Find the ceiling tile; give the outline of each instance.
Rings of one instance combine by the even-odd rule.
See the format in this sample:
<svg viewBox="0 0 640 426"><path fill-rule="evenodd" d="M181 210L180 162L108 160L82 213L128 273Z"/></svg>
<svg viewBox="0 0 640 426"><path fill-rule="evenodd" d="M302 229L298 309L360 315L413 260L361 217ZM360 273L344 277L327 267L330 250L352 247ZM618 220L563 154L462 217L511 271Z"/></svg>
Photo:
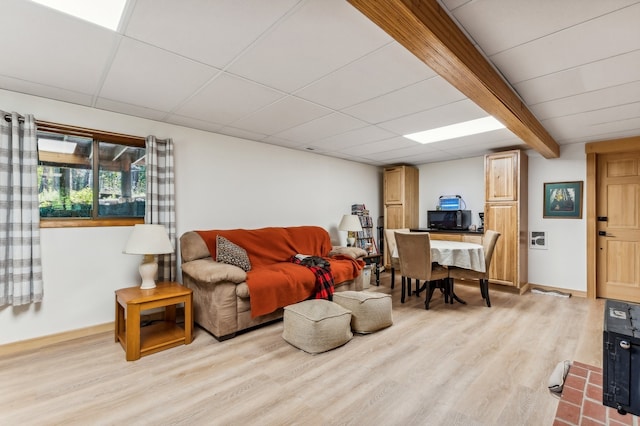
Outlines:
<svg viewBox="0 0 640 426"><path fill-rule="evenodd" d="M303 124L331 113L331 110L292 96L289 96L258 111L257 112L234 123L234 127L240 127L252 132L268 135L273 135L296 126Z"/></svg>
<svg viewBox="0 0 640 426"><path fill-rule="evenodd" d="M639 50L594 62L578 67L528 80L515 85L515 89L531 105L551 100L620 85L626 83L640 80L640 48Z"/></svg>
<svg viewBox="0 0 640 426"><path fill-rule="evenodd" d="M434 72L398 43L394 42L345 66L312 84L296 92L296 95L334 109L341 109L393 91L405 87L422 80L435 76Z"/></svg>
<svg viewBox="0 0 640 426"><path fill-rule="evenodd" d="M392 138L378 141L359 145L339 150L340 152L349 154L369 157L373 154L382 153L415 146L417 143L409 140L403 137L394 137Z"/></svg>
<svg viewBox="0 0 640 426"><path fill-rule="evenodd" d="M285 139L311 142L348 131L364 127L368 124L367 123L340 113L333 113L276 134L275 136Z"/></svg>
<svg viewBox="0 0 640 426"><path fill-rule="evenodd" d="M0 63L0 75L84 94L96 94L105 67L119 37L116 33L101 27L27 1L3 0L0 18L0 40L2 40L2 59Z"/></svg>
<svg viewBox="0 0 640 426"><path fill-rule="evenodd" d="M382 128L387 129L401 135L427 130L457 123L485 117L489 114L469 100L464 100L452 103L393 120L377 124Z"/></svg>
<svg viewBox="0 0 640 426"><path fill-rule="evenodd" d="M557 139L559 143L570 143L576 139L591 136L595 140L601 139L605 135L610 135L614 134L623 137L637 135L637 129L640 128L640 101L635 103L609 108L577 114L544 120L542 122L546 129Z"/></svg>
<svg viewBox="0 0 640 426"><path fill-rule="evenodd" d="M100 97L163 111L170 111L182 102L194 91L219 72L218 70L172 54L168 52L130 39L124 38L121 43L100 93Z"/></svg>
<svg viewBox="0 0 640 426"><path fill-rule="evenodd" d="M98 98L95 103L95 107L102 109L140 117L154 120L161 121L167 116L166 112L154 110L155 109L143 107L136 105L127 104L123 102L114 101L102 98Z"/></svg>
<svg viewBox="0 0 640 426"><path fill-rule="evenodd" d="M0 88L10 88L11 91L33 95L46 98L55 99L75 104L87 106L93 106L93 96L89 94L80 93L69 90L49 86L29 81L4 76L0 75Z"/></svg>
<svg viewBox="0 0 640 426"><path fill-rule="evenodd" d="M298 89L366 54L390 42L391 38L363 15L344 0L309 0L260 40L230 66L229 71L278 89L288 92Z"/></svg>
<svg viewBox="0 0 640 426"><path fill-rule="evenodd" d="M389 139L398 136L393 133L375 126L369 126L357 129L319 140L314 142L312 146L320 148L326 151L341 149L353 146L361 145L365 143L371 143L385 139Z"/></svg>
<svg viewBox="0 0 640 426"><path fill-rule="evenodd" d="M492 147L497 146L507 146L518 139L512 132L507 129L501 129L492 131L443 141L426 144L430 147L437 150L448 151L452 149L458 148L475 147L487 144Z"/></svg>
<svg viewBox="0 0 640 426"><path fill-rule="evenodd" d="M359 104L344 110L344 112L371 123L379 123L415 113L417 111L423 111L447 104L465 99L466 97L441 77L436 76Z"/></svg>
<svg viewBox="0 0 640 426"><path fill-rule="evenodd" d="M469 1L460 7L459 0L453 1L449 0L444 2L450 9L454 9L453 14L469 33L473 34L473 38L483 49L484 53L490 56L500 52L593 19L625 7L637 2L637 0L618 0L596 1L573 0L551 1L529 1L481 0Z"/></svg>
<svg viewBox="0 0 640 426"><path fill-rule="evenodd" d="M190 116L198 119L225 124L230 124L239 119L258 110L263 107L285 96L285 94L236 76L225 73L221 73L190 99L175 110L177 114Z"/></svg>
<svg viewBox="0 0 640 426"><path fill-rule="evenodd" d="M218 123L201 120L196 119L192 117L188 117L172 114L165 121L169 123L201 130L213 132L218 132L223 126Z"/></svg>
<svg viewBox="0 0 640 426"><path fill-rule="evenodd" d="M136 0L134 9L124 34L128 36L213 66L222 68L256 40L264 32L300 2L300 0L210 0L206 1L196 0Z"/></svg>
<svg viewBox="0 0 640 426"><path fill-rule="evenodd" d="M582 93L532 105L530 108L537 118L541 120L575 114L637 102L640 97L640 80L632 83L620 85L599 90Z"/></svg>
<svg viewBox="0 0 640 426"><path fill-rule="evenodd" d="M640 3L595 19L546 36L491 56L491 59L513 85L522 81L556 72L640 49ZM606 36L603 35L602 28L606 28Z"/></svg>
<svg viewBox="0 0 640 426"><path fill-rule="evenodd" d="M240 138L256 141L260 141L265 139L266 135L254 132L249 131L245 129L241 129L228 126L226 126L217 131L219 133Z"/></svg>

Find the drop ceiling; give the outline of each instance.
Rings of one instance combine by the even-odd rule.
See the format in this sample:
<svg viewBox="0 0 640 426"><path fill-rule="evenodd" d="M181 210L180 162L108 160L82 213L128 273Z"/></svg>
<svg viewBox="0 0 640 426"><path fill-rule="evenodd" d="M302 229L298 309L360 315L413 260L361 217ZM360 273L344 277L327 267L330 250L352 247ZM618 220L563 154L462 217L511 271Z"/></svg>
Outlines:
<svg viewBox="0 0 640 426"><path fill-rule="evenodd" d="M26 0L3 0L0 22L3 56L0 62L0 88L290 148L380 166L402 163L419 164L472 157L509 147L526 147L525 142L506 129L425 145L406 139L402 135L483 117L488 114L344 0L129 0L117 33ZM619 0L442 0L440 4L560 146L570 144L640 135L640 2Z"/></svg>

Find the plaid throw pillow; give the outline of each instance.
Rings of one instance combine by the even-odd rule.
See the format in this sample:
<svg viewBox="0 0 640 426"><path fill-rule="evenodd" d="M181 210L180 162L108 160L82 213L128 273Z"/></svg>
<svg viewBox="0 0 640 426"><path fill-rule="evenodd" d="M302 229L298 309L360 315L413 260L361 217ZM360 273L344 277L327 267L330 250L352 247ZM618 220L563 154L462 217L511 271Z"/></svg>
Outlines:
<svg viewBox="0 0 640 426"><path fill-rule="evenodd" d="M246 250L223 237L217 234L216 241L216 261L233 265L239 267L245 271L248 271L252 268Z"/></svg>

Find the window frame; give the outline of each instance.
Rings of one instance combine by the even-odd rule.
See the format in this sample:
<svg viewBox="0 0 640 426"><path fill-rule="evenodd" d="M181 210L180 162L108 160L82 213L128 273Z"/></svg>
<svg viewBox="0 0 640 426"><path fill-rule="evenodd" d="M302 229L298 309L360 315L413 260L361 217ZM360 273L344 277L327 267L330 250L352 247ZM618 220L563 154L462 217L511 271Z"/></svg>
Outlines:
<svg viewBox="0 0 640 426"><path fill-rule="evenodd" d="M37 131L45 131L61 133L91 138L95 141L104 142L141 148L146 148L146 142L145 138L141 137L86 128L37 120L36 121ZM72 218L44 218L40 217L40 228L67 228L92 227L131 226L144 223L144 218L130 217L116 218L112 217L106 218L84 218L80 219ZM95 161L91 169L97 172Z"/></svg>

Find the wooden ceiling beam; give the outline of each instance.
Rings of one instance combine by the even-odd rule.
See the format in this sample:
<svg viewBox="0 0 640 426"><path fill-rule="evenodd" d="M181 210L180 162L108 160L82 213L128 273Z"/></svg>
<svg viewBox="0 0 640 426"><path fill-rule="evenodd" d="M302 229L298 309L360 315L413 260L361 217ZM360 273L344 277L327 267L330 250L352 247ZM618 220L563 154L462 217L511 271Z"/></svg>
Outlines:
<svg viewBox="0 0 640 426"><path fill-rule="evenodd" d="M558 144L488 61L476 48L435 0L346 0L352 5L456 88L488 113L500 121L510 130L528 145L546 158L558 158L560 149Z"/></svg>

